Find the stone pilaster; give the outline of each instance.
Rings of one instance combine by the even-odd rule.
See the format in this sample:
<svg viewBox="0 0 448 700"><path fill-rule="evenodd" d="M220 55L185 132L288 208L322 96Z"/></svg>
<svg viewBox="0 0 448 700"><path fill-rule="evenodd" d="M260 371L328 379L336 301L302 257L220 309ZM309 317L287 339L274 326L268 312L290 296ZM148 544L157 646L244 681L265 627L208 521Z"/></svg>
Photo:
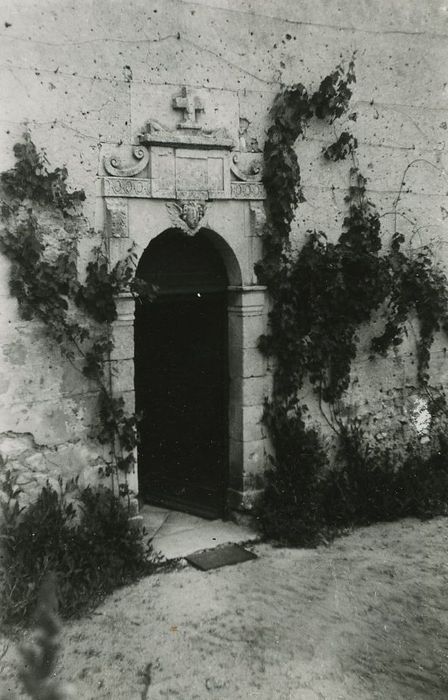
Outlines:
<svg viewBox="0 0 448 700"><path fill-rule="evenodd" d="M265 287L258 286L230 287L228 312L229 332L229 371L230 379L229 412L229 491L228 500L230 509L250 509L262 486L266 459L266 435L262 420L264 399L269 393L270 384L265 359L258 349L258 338L266 330L267 311L265 301Z"/></svg>
<svg viewBox="0 0 448 700"><path fill-rule="evenodd" d="M112 325L112 336L115 348L111 354L111 370L110 374L111 390L114 397L122 396L125 402L126 409L131 415L135 410L134 365L134 324L135 302L133 296L129 293L123 293L116 299L117 311L117 319ZM138 481L137 470L135 466L133 472L128 474L128 484L132 493L138 494ZM137 456L135 451L135 460Z"/></svg>

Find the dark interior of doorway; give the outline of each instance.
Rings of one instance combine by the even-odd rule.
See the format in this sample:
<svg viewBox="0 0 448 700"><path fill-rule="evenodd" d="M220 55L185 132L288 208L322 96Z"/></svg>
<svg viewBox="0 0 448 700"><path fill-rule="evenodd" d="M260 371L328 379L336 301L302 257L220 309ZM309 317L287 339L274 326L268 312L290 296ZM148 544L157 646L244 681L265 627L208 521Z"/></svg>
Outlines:
<svg viewBox="0 0 448 700"><path fill-rule="evenodd" d="M220 517L224 515L228 473L227 415L228 411L227 323L227 275L220 256L206 236L200 232L194 237L189 237L176 230L170 230L154 239L143 254L137 272L139 276L158 286L159 292L156 301L136 304L135 329L135 374L136 408L142 417L139 433L140 441L138 455L140 495L145 502L176 509L207 517Z"/></svg>

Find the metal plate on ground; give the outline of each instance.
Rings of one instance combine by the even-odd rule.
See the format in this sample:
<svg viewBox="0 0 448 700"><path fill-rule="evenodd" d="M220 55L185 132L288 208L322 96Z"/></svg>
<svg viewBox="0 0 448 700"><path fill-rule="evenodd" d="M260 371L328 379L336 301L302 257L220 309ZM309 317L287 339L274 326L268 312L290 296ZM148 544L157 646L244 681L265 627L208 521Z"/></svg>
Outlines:
<svg viewBox="0 0 448 700"><path fill-rule="evenodd" d="M197 568L201 570L205 571L236 564L251 560L256 559L257 555L247 550L239 544L227 544L222 546L211 549L196 552L186 557L187 561Z"/></svg>

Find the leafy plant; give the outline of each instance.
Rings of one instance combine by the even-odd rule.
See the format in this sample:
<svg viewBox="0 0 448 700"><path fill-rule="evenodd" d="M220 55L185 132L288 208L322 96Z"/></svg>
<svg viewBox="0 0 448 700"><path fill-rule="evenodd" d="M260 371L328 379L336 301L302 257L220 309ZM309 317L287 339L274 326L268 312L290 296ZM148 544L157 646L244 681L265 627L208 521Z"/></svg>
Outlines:
<svg viewBox="0 0 448 700"><path fill-rule="evenodd" d="M17 201L29 200L44 205L49 205L55 207L65 215L69 215L77 205L85 199L85 194L82 190L68 191L67 182L68 173L65 167L50 171L48 167L49 163L44 153L38 151L31 138L30 132L26 131L23 135L22 142L14 145L14 154L16 158L16 163L15 167L1 174L1 181L6 195Z"/></svg>
<svg viewBox="0 0 448 700"><path fill-rule="evenodd" d="M341 433L337 466L328 475L326 486L325 506L325 519L329 527L357 525L414 516L422 519L448 514L448 442L443 433L436 435L432 449L425 454L414 441L407 443L405 457L396 455L392 450L373 450L359 426L353 425L344 428Z"/></svg>
<svg viewBox="0 0 448 700"><path fill-rule="evenodd" d="M334 161L343 160L349 155L355 152L358 146L358 141L350 132L344 131L339 136L336 142L323 149L323 154L326 159Z"/></svg>
<svg viewBox="0 0 448 700"><path fill-rule="evenodd" d="M448 335L448 280L440 266L434 264L432 253L428 246L424 246L411 255L406 255L401 248L405 238L397 232L393 237L389 259L390 273L395 282L389 286L389 294L387 319L383 333L372 340L371 348L373 353L385 354L389 347L401 345L407 320L414 312L419 320L420 328L418 343L418 379L421 386L426 386L429 380L428 370L430 358L430 350L436 333L442 329Z"/></svg>
<svg viewBox="0 0 448 700"><path fill-rule="evenodd" d="M78 489L73 482L67 484L59 483L59 491L48 484L42 489L36 501L21 509L18 505L19 492L9 474L3 487L7 497L2 505L3 521L1 526L2 558L0 585L0 597L3 622L7 623L28 621L37 603L38 591L48 574L55 574L61 615L66 618L80 615L94 606L115 589L153 571L155 564L150 543L145 538L145 532L133 527L126 504L111 491L103 487Z"/></svg>
<svg viewBox="0 0 448 700"><path fill-rule="evenodd" d="M313 546L324 539L322 516L322 491L321 484L322 476L328 465L328 459L321 445L317 431L307 428L299 406L289 407L276 403L266 409L266 423L269 429L275 453L274 467L265 474L266 486L257 508L257 517L265 534L283 543L304 546Z"/></svg>
<svg viewBox="0 0 448 700"><path fill-rule="evenodd" d="M297 408L292 414L279 414L277 408L275 425L269 424L274 445L277 452L274 468L267 472L265 489L258 506L258 518L265 534L284 544L296 546L310 546L329 541L337 534L353 526L366 525L380 521L391 521L406 517L428 518L448 514L448 441L444 432L436 432L429 449L423 450L415 440L409 441L403 454L391 448L381 449L374 447L358 421L341 426L336 461L331 468L317 431L306 426Z"/></svg>

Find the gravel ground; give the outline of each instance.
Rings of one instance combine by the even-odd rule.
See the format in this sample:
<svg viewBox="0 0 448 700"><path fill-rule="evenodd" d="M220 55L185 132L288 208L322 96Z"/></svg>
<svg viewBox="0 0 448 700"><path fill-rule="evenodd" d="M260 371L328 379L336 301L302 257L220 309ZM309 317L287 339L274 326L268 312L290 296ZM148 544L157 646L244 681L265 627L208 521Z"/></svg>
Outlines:
<svg viewBox="0 0 448 700"><path fill-rule="evenodd" d="M431 699L448 697L448 520L439 518L426 523L410 520L360 529L328 546L312 550L279 549L262 543L251 547L259 556L257 560L205 573L186 567L149 578L116 592L90 617L65 625L59 675L76 684L78 699L157 699L162 698L230 700L252 698L263 700L296 700ZM13 644L0 663L3 688L14 687L16 657ZM149 687L145 690L148 666L151 663Z"/></svg>

